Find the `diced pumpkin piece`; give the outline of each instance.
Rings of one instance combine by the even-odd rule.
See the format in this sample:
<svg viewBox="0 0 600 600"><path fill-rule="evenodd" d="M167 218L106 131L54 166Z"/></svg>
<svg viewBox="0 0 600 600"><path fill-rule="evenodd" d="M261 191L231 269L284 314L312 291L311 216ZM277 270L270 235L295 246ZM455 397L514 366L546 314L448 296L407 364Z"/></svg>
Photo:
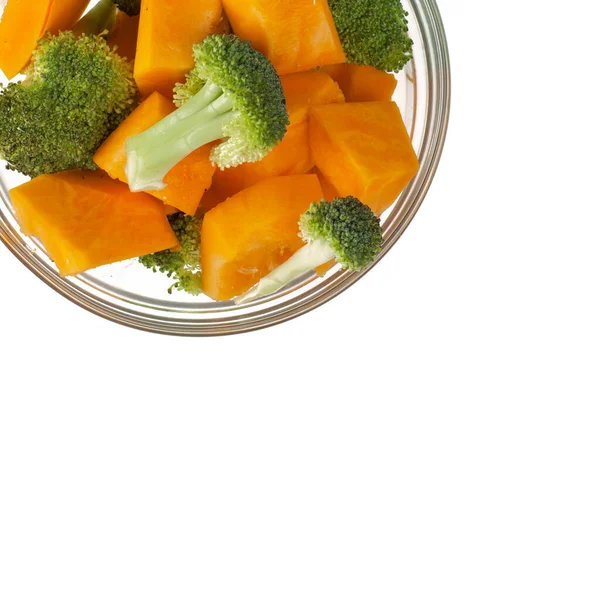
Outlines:
<svg viewBox="0 0 600 600"><path fill-rule="evenodd" d="M256 163L247 163L237 167L223 171L217 170L213 178L212 197L221 201L262 180L273 177L307 173L314 165L308 138L308 108L312 105L344 102L344 97L338 85L324 72L312 71L282 76L282 84L290 117L290 124L284 138L268 156ZM202 203L206 208L204 199Z"/></svg>
<svg viewBox="0 0 600 600"><path fill-rule="evenodd" d="M288 111L293 115L298 110L302 111L306 113L309 106L336 103L343 103L345 99L344 95L339 85L335 82L331 76L324 71L308 71L306 72L292 74L281 77L282 86L286 99Z"/></svg>
<svg viewBox="0 0 600 600"><path fill-rule="evenodd" d="M70 30L77 22L80 18L89 4L89 0L53 0L51 3L48 19L42 32L42 36L48 32L56 34L62 31ZM7 0L10 2L14 2L14 0Z"/></svg>
<svg viewBox="0 0 600 600"><path fill-rule="evenodd" d="M225 25L221 0L199 0L182 2L175 0L142 0L134 75L141 94L145 97L156 90L170 99L173 95L173 89L176 83L183 83L186 75L194 65L192 50L193 45L201 41L210 34L223 32Z"/></svg>
<svg viewBox="0 0 600 600"><path fill-rule="evenodd" d="M311 108L309 129L311 148L317 167L327 181L341 197L353 195L369 206L378 216L392 205L402 191L418 171L419 163L397 105L392 102L371 102L324 105Z"/></svg>
<svg viewBox="0 0 600 600"><path fill-rule="evenodd" d="M284 262L304 244L299 235L299 219L312 203L322 200L322 192L316 175L296 175L270 179L258 183L223 202L207 213L203 222L201 246L203 277L206 294L215 300L228 300L246 291L272 270Z"/></svg>
<svg viewBox="0 0 600 600"><path fill-rule="evenodd" d="M189 215L195 215L204 194L210 187L216 168L212 163L210 157L212 145L208 145L200 148L189 155L175 166L164 178L165 189L148 192L153 196Z"/></svg>
<svg viewBox="0 0 600 600"><path fill-rule="evenodd" d="M71 171L48 175L43 175L11 190L11 200L23 232L39 239L58 268L61 276L75 275L93 268L175 247L179 243L165 216L163 205L151 196L141 193L132 193L127 186L112 179L100 171Z"/></svg>
<svg viewBox="0 0 600 600"><path fill-rule="evenodd" d="M112 177L127 184L125 169L127 160L126 151L126 143L128 138L143 132L175 110L174 104L156 91L137 107L131 114L108 138L94 156L95 163ZM206 190L210 187L215 168L210 159L211 146L205 146L195 151L174 167L164 179L166 185L165 189L149 192L155 197L189 215L194 215Z"/></svg>
<svg viewBox="0 0 600 600"><path fill-rule="evenodd" d="M121 56L133 62L135 59L140 16L138 15L134 16L130 16L119 10L115 25L107 38L107 42L112 48L116 48L117 53Z"/></svg>
<svg viewBox="0 0 600 600"><path fill-rule="evenodd" d="M38 40L42 37L42 33L47 22L53 0L33 0L24 4L18 0L8 0L3 12L0 22L0 67L8 79L13 79L25 66L29 60Z"/></svg>
<svg viewBox="0 0 600 600"><path fill-rule="evenodd" d="M280 75L304 71L319 66L345 62L345 57L327 0L223 0L224 7L235 34L242 38L251 42L254 47L269 58Z"/></svg>
<svg viewBox="0 0 600 600"><path fill-rule="evenodd" d="M330 75L338 84L342 90L347 102L391 101L398 82L394 74L387 73L370 66L347 64L324 66L324 71Z"/></svg>
<svg viewBox="0 0 600 600"><path fill-rule="evenodd" d="M48 32L55 34L63 30L70 29L80 17L88 3L88 0L30 0L26 2L19 0L8 0L5 4L0 20L0 68L9 80L21 72L29 61L38 41Z"/></svg>

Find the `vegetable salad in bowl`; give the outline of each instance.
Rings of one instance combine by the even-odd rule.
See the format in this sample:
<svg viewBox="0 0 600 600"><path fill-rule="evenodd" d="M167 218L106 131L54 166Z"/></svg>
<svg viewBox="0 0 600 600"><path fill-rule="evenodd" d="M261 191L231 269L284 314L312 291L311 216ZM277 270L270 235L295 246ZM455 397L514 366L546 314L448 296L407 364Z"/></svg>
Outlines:
<svg viewBox="0 0 600 600"><path fill-rule="evenodd" d="M442 149L448 116L449 79L445 39L433 0L405 7L399 0L195 0L102 0L88 4L80 0L44 0L34 9L8 0L0 21L0 67L7 81L0 89L0 157L3 162L0 234L7 246L36 274L79 305L120 323L160 333L207 335L247 331L295 317L333 297L371 268L401 235L426 193ZM419 69L431 76L419 82Z"/></svg>

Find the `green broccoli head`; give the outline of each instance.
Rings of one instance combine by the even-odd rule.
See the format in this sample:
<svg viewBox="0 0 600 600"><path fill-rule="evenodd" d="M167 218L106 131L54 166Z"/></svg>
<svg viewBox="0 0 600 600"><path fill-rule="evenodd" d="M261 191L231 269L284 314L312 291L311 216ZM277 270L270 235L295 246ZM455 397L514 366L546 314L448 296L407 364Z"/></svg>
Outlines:
<svg viewBox="0 0 600 600"><path fill-rule="evenodd" d="M212 159L217 165L226 167L261 160L281 141L286 132L289 121L281 81L270 61L252 47L250 43L232 35L215 35L194 46L195 68L188 74L185 85L177 86L175 94L176 102L180 105L208 84L216 85L232 105L233 117L223 128L223 132L228 139L213 150Z"/></svg>
<svg viewBox="0 0 600 600"><path fill-rule="evenodd" d="M135 16L140 14L141 4L141 0L114 0L115 5L123 12L130 16Z"/></svg>
<svg viewBox="0 0 600 600"><path fill-rule="evenodd" d="M301 234L305 242L309 243L317 241L324 242L330 247L335 258L343 268L359 272L369 266L381 250L383 239L380 221L369 207L362 203L356 198L350 196L345 198L337 198L330 202L313 203L307 212L303 214L300 220L300 226Z"/></svg>
<svg viewBox="0 0 600 600"><path fill-rule="evenodd" d="M276 292L299 277L324 264L333 259L337 260L343 268L353 271L362 271L372 263L382 248L383 238L380 220L369 207L352 196L342 198L335 198L331 203L324 201L311 204L310 208L299 218L300 234L304 241L305 245L246 292L233 300L237 304L242 304Z"/></svg>
<svg viewBox="0 0 600 600"><path fill-rule="evenodd" d="M188 216L181 213L177 213L168 217L169 222L179 241L181 248L178 252L167 250L141 257L139 260L142 265L156 272L160 272L174 279L175 283L168 290L170 294L175 290L183 291L194 296L201 294L203 290L202 277L200 270L200 235L202 220L197 217Z"/></svg>
<svg viewBox="0 0 600 600"><path fill-rule="evenodd" d="M23 82L10 84L0 91L0 155L7 161L8 167L31 177L75 168L96 169L92 158L96 150L108 136L133 109L137 92L130 64L112 51L100 36L76 36L68 31L42 40L35 51Z"/></svg>
<svg viewBox="0 0 600 600"><path fill-rule="evenodd" d="M223 169L261 160L284 138L289 122L281 81L267 58L252 48L250 44L232 35L211 35L194 47L195 66L188 75L186 83L175 88L175 98L179 108L150 128L128 140L126 174L132 192L164 189L163 178L174 166L199 147L220 140L226 140L212 149L211 157L213 162Z"/></svg>
<svg viewBox="0 0 600 600"><path fill-rule="evenodd" d="M330 0L330 6L343 48L350 63L361 65L369 65L385 71L399 72L411 60L413 43L408 32L407 12L403 8L400 0Z"/></svg>
<svg viewBox="0 0 600 600"><path fill-rule="evenodd" d="M88 119L99 113L106 115L116 114L121 115L131 110L137 90L130 64L111 49L101 36L76 36L69 32L65 32L58 35L45 38L38 45L32 56L32 61L23 84L31 92L43 92L48 94L58 102L86 113Z"/></svg>

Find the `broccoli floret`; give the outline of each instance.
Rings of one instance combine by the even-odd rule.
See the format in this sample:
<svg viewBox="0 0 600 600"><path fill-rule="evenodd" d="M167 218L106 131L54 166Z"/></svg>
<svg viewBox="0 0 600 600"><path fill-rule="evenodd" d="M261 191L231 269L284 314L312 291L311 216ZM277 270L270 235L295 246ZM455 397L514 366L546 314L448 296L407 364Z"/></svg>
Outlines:
<svg viewBox="0 0 600 600"><path fill-rule="evenodd" d="M135 16L140 14L141 0L114 0L117 7L123 12L130 16Z"/></svg>
<svg viewBox="0 0 600 600"><path fill-rule="evenodd" d="M69 31L42 40L35 51L23 82L10 84L0 90L0 157L6 160L8 168L32 177L72 169L97 169L92 157L100 145L133 109L137 92L130 64L111 50L102 38L95 36L76 36Z"/></svg>
<svg viewBox="0 0 600 600"><path fill-rule="evenodd" d="M403 8L400 0L330 0L330 6L343 48L350 63L361 65L369 65L384 71L399 72L411 60L413 42L409 36L408 30L407 13Z"/></svg>
<svg viewBox="0 0 600 600"><path fill-rule="evenodd" d="M161 272L174 279L175 283L167 290L170 294L175 290L186 292L194 296L201 295L203 288L200 259L200 235L202 220L197 217L188 216L181 213L177 213L168 217L169 222L179 241L181 248L178 252L167 250L141 257L139 260L142 265L156 272Z"/></svg>
<svg viewBox="0 0 600 600"><path fill-rule="evenodd" d="M328 258L324 262L334 258L345 269L353 271L361 271L371 264L381 249L383 241L380 219L376 217L371 209L354 197L349 196L345 198L337 198L332 202L313 203L306 213L301 216L300 223L301 236L306 243L321 242L328 246L333 256Z"/></svg>
<svg viewBox="0 0 600 600"><path fill-rule="evenodd" d="M261 160L279 143L285 134L289 121L281 81L269 60L246 42L233 35L211 35L194 47L195 66L187 76L186 83L176 87L175 96L178 109L151 128L128 140L126 175L132 191L156 190L164 188L163 178L174 166L199 147L218 140L226 140L212 149L211 160L223 169Z"/></svg>
<svg viewBox="0 0 600 600"><path fill-rule="evenodd" d="M334 259L345 269L352 271L362 271L370 265L382 248L383 240L380 220L368 207L352 196L342 198L337 198L330 202L313 203L309 209L299 218L300 234L305 242L304 246L283 264L278 267L247 292L234 300L237 305L276 292L299 276L308 272Z"/></svg>

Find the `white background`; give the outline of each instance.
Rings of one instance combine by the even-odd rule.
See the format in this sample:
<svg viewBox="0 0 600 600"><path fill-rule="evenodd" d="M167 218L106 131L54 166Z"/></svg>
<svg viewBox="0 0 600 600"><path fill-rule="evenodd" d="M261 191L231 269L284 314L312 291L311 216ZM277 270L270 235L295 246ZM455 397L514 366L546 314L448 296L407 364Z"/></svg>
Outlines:
<svg viewBox="0 0 600 600"><path fill-rule="evenodd" d="M445 154L429 196L405 236L373 272L341 297L303 318L264 332L224 339L172 339L121 329L63 301L0 247L2 279L0 341L0 599L5 600L247 599L274 600L598 599L600 595L600 423L598 262L600 255L599 156L597 3L585 0L572 9L561 2L534 0L502 4L478 0L439 0L450 44L454 80L452 117Z"/></svg>

